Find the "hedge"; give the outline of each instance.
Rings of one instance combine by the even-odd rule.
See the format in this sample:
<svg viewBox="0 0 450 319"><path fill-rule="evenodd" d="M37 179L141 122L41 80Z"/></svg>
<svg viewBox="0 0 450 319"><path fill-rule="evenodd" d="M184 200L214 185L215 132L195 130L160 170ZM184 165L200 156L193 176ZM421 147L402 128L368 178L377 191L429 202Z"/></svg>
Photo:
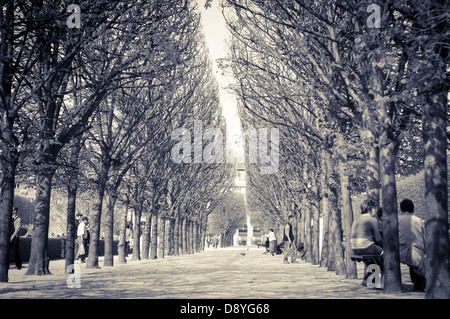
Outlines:
<svg viewBox="0 0 450 319"><path fill-rule="evenodd" d="M63 249L65 239L61 238L48 238L48 253L50 260L65 259L65 253ZM19 250L22 262L28 262L29 260L31 248L31 243L32 237L21 237L20 239ZM99 240L99 256L104 256L104 240ZM118 251L117 249L118 245L118 241L113 241L113 254L118 256ZM14 263L14 258L11 253L10 258L11 263Z"/></svg>

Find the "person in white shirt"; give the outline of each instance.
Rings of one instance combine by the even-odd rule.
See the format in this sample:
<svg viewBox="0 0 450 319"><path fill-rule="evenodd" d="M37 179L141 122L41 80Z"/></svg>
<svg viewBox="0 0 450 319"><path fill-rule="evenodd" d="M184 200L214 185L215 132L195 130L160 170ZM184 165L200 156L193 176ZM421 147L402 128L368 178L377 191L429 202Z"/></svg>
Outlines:
<svg viewBox="0 0 450 319"><path fill-rule="evenodd" d="M268 238L269 242L269 251L272 255L273 256L276 251L277 241L275 234L273 231L273 229L269 229L269 233L265 235Z"/></svg>
<svg viewBox="0 0 450 319"><path fill-rule="evenodd" d="M85 256L86 254L85 245L84 241L87 235L86 227L88 222L88 218L87 217L83 217L77 229L77 234L78 250L77 254L76 259L80 258L80 260L83 264L85 261Z"/></svg>

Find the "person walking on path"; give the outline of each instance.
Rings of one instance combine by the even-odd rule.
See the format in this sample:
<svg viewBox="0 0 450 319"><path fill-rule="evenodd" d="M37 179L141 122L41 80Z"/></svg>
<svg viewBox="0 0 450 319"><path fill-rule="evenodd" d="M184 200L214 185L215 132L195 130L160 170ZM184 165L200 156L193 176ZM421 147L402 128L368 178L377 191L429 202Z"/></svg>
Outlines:
<svg viewBox="0 0 450 319"><path fill-rule="evenodd" d="M275 234L273 230L274 229L269 229L269 233L265 235L268 238L269 242L269 251L273 257L275 252L276 254L277 240Z"/></svg>
<svg viewBox="0 0 450 319"><path fill-rule="evenodd" d="M75 229L76 229L78 233L78 229L79 225L80 224L83 217L83 215L82 214L78 212L75 217ZM78 255L79 243L77 239L75 240L74 255L76 261Z"/></svg>
<svg viewBox="0 0 450 319"><path fill-rule="evenodd" d="M22 267L22 261L20 256L19 247L20 241L21 219L17 213L18 210L17 207L13 207L12 216L11 228L10 245L11 250L12 250L15 261L16 267L19 271Z"/></svg>
<svg viewBox="0 0 450 319"><path fill-rule="evenodd" d="M411 281L414 283L414 290L424 291L426 286L425 273L425 246L424 225L424 221L420 218L414 215L414 207L413 202L409 199L404 199L400 204L400 208L401 212L398 217L399 242L400 262L409 266L410 270Z"/></svg>
<svg viewBox="0 0 450 319"><path fill-rule="evenodd" d="M295 244L292 227L292 222L294 221L294 217L293 215L289 215L288 217L288 221L285 226L284 228L283 237L284 246L283 259L283 263L289 263L288 260L289 255L291 259L291 263L296 263L296 251Z"/></svg>
<svg viewBox="0 0 450 319"><path fill-rule="evenodd" d="M88 222L88 218L87 217L83 217L81 222L78 227L77 232L78 251L77 252L76 259L80 258L81 263L85 263L86 250L85 245L85 240L87 236L87 234L86 227Z"/></svg>

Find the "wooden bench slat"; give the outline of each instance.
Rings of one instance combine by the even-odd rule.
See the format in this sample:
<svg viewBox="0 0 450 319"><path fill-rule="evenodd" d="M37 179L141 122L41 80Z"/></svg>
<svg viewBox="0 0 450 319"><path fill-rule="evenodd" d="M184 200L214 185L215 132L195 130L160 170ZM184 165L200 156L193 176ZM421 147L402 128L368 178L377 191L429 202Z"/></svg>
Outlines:
<svg viewBox="0 0 450 319"><path fill-rule="evenodd" d="M363 262L370 263L379 264L383 262L383 255L350 255L351 260L359 262Z"/></svg>

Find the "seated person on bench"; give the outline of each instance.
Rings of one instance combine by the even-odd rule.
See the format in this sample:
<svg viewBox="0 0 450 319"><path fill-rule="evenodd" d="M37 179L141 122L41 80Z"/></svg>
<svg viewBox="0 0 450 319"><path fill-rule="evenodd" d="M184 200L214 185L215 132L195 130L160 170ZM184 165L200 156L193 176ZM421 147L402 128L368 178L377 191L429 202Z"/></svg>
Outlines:
<svg viewBox="0 0 450 319"><path fill-rule="evenodd" d="M351 245L354 255L381 255L383 251L382 238L380 234L378 220L373 215L377 213L376 204L373 200L365 200L361 206L361 216L353 223L351 233Z"/></svg>
<svg viewBox="0 0 450 319"><path fill-rule="evenodd" d="M425 248L424 225L424 221L419 217L414 215L414 203L409 199L404 199L400 204L401 212L398 217L399 242L400 262L409 266L410 270L411 281L414 283L414 290L425 291L426 286L425 269Z"/></svg>

